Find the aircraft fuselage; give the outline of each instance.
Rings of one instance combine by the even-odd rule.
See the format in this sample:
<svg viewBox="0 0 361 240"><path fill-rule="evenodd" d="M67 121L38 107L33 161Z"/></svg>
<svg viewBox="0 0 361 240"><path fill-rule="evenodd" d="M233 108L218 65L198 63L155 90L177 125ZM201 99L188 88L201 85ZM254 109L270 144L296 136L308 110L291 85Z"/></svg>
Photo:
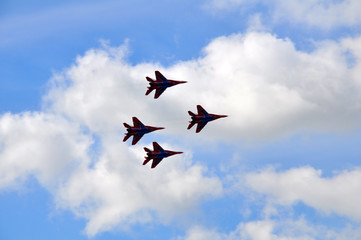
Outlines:
<svg viewBox="0 0 361 240"><path fill-rule="evenodd" d="M195 123L202 122L207 122L215 120L219 118L226 117L226 115L220 115L208 114L210 115L202 116L198 116L200 115L194 116L191 117L192 121L197 122Z"/></svg>
<svg viewBox="0 0 361 240"><path fill-rule="evenodd" d="M127 130L129 134L145 134L151 132L155 130L156 130L158 129L150 128L128 128Z"/></svg>
<svg viewBox="0 0 361 240"><path fill-rule="evenodd" d="M160 82L150 82L150 86L156 88L166 88L171 87L178 84L183 83L187 83L184 81L180 81L168 80L165 82L166 81Z"/></svg>
<svg viewBox="0 0 361 240"><path fill-rule="evenodd" d="M147 155L150 159L161 159L166 158L173 155L183 153L181 152L175 152L166 150L163 152L158 152L152 151L154 152L148 152Z"/></svg>

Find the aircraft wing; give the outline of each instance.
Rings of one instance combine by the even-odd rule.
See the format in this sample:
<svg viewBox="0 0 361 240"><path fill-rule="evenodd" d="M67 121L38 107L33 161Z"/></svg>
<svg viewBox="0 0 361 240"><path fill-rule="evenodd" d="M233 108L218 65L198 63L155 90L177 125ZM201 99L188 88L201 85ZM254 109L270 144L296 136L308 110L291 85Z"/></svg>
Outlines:
<svg viewBox="0 0 361 240"><path fill-rule="evenodd" d="M134 127L139 128L145 127L144 126L144 125L138 118L134 117L133 116L133 121Z"/></svg>
<svg viewBox="0 0 361 240"><path fill-rule="evenodd" d="M208 113L201 105L197 105L198 116L199 115L204 115L202 116L208 115Z"/></svg>
<svg viewBox="0 0 361 240"><path fill-rule="evenodd" d="M191 121L189 124L187 129L190 130L188 129L192 128L195 123L194 121Z"/></svg>
<svg viewBox="0 0 361 240"><path fill-rule="evenodd" d="M127 139L132 135L126 134L124 138L123 137L123 142L127 141Z"/></svg>
<svg viewBox="0 0 361 240"><path fill-rule="evenodd" d="M141 134L137 133L139 134L134 134L133 136L132 145L134 145L141 139L144 134Z"/></svg>
<svg viewBox="0 0 361 240"><path fill-rule="evenodd" d="M158 71L155 71L156 79L156 81L167 82L169 81Z"/></svg>
<svg viewBox="0 0 361 240"><path fill-rule="evenodd" d="M167 89L165 88L157 88L156 91L154 98L156 99Z"/></svg>
<svg viewBox="0 0 361 240"><path fill-rule="evenodd" d="M155 158L152 163L151 168L155 168L162 160L164 158Z"/></svg>
<svg viewBox="0 0 361 240"><path fill-rule="evenodd" d="M198 133L206 126L207 122L199 122L196 129L196 133Z"/></svg>
<svg viewBox="0 0 361 240"><path fill-rule="evenodd" d="M153 142L153 147L154 151L159 152L163 152L164 150L157 142Z"/></svg>

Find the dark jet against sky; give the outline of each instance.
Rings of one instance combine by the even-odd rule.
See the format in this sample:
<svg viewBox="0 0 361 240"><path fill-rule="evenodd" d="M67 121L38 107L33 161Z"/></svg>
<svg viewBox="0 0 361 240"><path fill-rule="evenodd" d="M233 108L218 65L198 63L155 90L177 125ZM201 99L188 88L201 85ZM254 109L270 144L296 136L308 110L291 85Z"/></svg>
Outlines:
<svg viewBox="0 0 361 240"><path fill-rule="evenodd" d="M145 147L144 146L144 150L147 152L147 156L145 158L145 162L144 160L143 165L147 164L150 160L153 160L151 167L151 168L155 168L163 159L164 158L177 154L180 154L184 152L177 152L166 150L163 149L157 142L153 142L153 151Z"/></svg>
<svg viewBox="0 0 361 240"><path fill-rule="evenodd" d="M140 120L135 117L132 117L134 126L133 127L127 124L128 123L123 123L124 125L127 129L127 133L125 133L125 138L124 136L123 142L125 142L129 137L133 136L132 145L134 145L141 139L144 134L157 130L164 129L163 127L159 127L145 126Z"/></svg>
<svg viewBox="0 0 361 240"><path fill-rule="evenodd" d="M181 81L169 80L162 75L159 71L155 71L156 79L156 80L151 79L153 78L147 77L146 78L149 83L148 89L145 95L147 95L153 91L155 89L156 91L154 97L156 99L167 89L165 88L171 87L178 84L185 83L187 82L185 81Z"/></svg>
<svg viewBox="0 0 361 240"><path fill-rule="evenodd" d="M209 114L206 110L205 111L201 105L197 105L197 109L198 113L197 115L188 110L188 112L191 117L192 121L189 122L188 130L193 127L194 124L198 124L196 129L196 133L198 133L204 128L206 124L210 121L217 120L215 119L227 117L227 115L223 115Z"/></svg>

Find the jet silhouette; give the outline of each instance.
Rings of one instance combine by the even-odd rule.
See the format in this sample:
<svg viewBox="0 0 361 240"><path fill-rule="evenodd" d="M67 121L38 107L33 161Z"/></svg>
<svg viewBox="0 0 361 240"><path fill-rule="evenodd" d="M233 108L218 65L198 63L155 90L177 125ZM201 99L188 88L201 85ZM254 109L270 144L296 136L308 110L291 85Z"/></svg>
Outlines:
<svg viewBox="0 0 361 240"><path fill-rule="evenodd" d="M196 129L196 133L198 133L204 128L206 124L210 121L217 120L215 119L227 117L227 115L223 115L209 114L206 110L205 111L201 105L197 105L197 109L198 113L197 115L188 110L188 112L191 117L192 120L190 121L189 122L188 130L194 126L192 125L198 124Z"/></svg>
<svg viewBox="0 0 361 240"><path fill-rule="evenodd" d="M163 149L157 142L153 142L153 151L145 147L144 146L144 150L147 152L147 156L145 158L145 162L144 160L143 165L147 164L150 160L153 160L151 167L151 168L155 168L163 159L176 154L180 154L184 152L177 152L166 150Z"/></svg>
<svg viewBox="0 0 361 240"><path fill-rule="evenodd" d="M185 81L181 81L169 80L162 75L159 71L155 71L156 79L156 80L151 79L153 78L147 77L146 78L149 83L148 89L145 94L146 95L147 95L153 91L155 89L156 91L154 97L156 99L169 87L171 87L178 84L185 83L187 82Z"/></svg>
<svg viewBox="0 0 361 240"><path fill-rule="evenodd" d="M123 124L127 129L127 133L125 133L125 138L124 136L123 142L125 142L129 137L133 136L132 145L134 145L141 139L144 134L155 131L156 130L164 129L163 127L159 127L145 126L140 120L135 117L132 117L134 126L133 127L127 124L128 123L123 123Z"/></svg>

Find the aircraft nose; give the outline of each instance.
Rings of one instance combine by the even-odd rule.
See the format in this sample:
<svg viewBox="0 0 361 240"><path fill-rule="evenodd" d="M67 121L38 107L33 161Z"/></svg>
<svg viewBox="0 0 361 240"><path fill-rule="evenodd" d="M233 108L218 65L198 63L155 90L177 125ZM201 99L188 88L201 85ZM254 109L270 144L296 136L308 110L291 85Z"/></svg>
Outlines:
<svg viewBox="0 0 361 240"><path fill-rule="evenodd" d="M168 153L170 153L170 155L182 154L184 152L178 152L172 151Z"/></svg>
<svg viewBox="0 0 361 240"><path fill-rule="evenodd" d="M176 82L176 84L180 84L187 83L187 81L180 81Z"/></svg>

